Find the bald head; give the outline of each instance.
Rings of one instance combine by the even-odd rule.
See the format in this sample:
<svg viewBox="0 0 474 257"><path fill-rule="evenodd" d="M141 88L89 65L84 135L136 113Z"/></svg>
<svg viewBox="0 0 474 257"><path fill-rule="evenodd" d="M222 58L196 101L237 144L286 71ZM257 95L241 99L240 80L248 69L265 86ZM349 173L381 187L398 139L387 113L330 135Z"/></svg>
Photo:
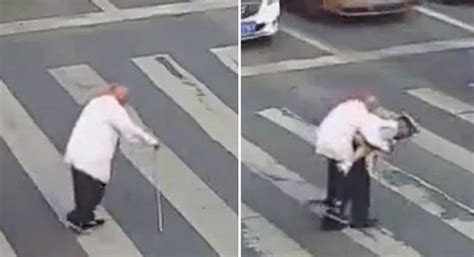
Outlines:
<svg viewBox="0 0 474 257"><path fill-rule="evenodd" d="M118 84L114 84L110 86L110 91L109 93L115 97L118 101L120 104L124 105L128 100L129 93L129 89L126 86Z"/></svg>
<svg viewBox="0 0 474 257"><path fill-rule="evenodd" d="M379 102L376 96L372 95L365 97L364 101L363 99L365 105L369 112L372 112L379 107Z"/></svg>

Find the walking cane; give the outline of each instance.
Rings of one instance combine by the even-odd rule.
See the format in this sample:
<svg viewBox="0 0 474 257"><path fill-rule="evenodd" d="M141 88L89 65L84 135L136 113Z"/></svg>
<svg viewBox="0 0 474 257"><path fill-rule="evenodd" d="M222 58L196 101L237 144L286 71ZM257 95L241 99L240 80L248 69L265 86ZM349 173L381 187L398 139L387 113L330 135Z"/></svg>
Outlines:
<svg viewBox="0 0 474 257"><path fill-rule="evenodd" d="M155 200L157 204L157 209L158 219L157 224L158 232L163 232L163 218L161 202L161 193L157 183L158 182L157 177L157 157L158 149L157 147L155 148L154 146L153 151L153 166L152 171L153 181L155 185Z"/></svg>

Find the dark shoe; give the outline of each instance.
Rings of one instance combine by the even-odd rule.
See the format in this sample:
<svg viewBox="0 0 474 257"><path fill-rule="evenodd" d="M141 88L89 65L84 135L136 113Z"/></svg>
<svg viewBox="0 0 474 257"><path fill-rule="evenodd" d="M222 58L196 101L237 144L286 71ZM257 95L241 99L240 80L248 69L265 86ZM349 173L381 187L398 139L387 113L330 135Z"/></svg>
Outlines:
<svg viewBox="0 0 474 257"><path fill-rule="evenodd" d="M95 219L86 223L81 226L82 228L82 229L86 230L91 229L96 227L101 226L105 224L105 220L103 219Z"/></svg>
<svg viewBox="0 0 474 257"><path fill-rule="evenodd" d="M350 226L352 228L369 228L376 227L378 224L378 220L374 218L369 218L367 221L358 223L351 223Z"/></svg>
<svg viewBox="0 0 474 257"><path fill-rule="evenodd" d="M321 220L321 229L324 231L338 231L343 229L347 227L347 224L345 224L341 223L334 219L327 216L323 216Z"/></svg>
<svg viewBox="0 0 474 257"><path fill-rule="evenodd" d="M327 198L323 200L322 203L328 207L336 207L336 201L332 199Z"/></svg>

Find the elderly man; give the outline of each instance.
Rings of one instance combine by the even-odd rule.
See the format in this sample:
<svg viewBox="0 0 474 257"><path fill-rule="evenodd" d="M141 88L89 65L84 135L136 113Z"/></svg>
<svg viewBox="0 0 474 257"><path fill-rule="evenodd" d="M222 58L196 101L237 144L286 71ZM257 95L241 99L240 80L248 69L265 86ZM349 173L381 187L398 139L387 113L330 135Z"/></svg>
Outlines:
<svg viewBox="0 0 474 257"><path fill-rule="evenodd" d="M394 119L383 119L375 115L370 115L360 130L354 141L354 148L364 149L359 156L355 157L355 161L347 175L344 177L342 192L342 204L339 211L340 217L345 218L345 210L348 203L352 201L350 224L352 228L364 228L376 226L377 220L369 218L370 200L370 176L368 170L368 159L366 157L370 154L376 154L380 152L388 154L393 152L394 145L397 141L408 138L419 132L411 116L404 114Z"/></svg>
<svg viewBox="0 0 474 257"><path fill-rule="evenodd" d="M326 198L321 202L329 207L333 207L340 205L342 192L340 187L343 174L347 172L354 161L355 155L360 153L353 149L352 143L357 132L370 113L378 107L378 99L374 96L368 96L362 101L358 99L351 99L341 103L329 112L320 124L317 133L316 145L315 152L320 155L324 156L328 159L327 180L327 191Z"/></svg>
<svg viewBox="0 0 474 257"><path fill-rule="evenodd" d="M66 216L71 228L78 233L104 223L104 219L95 219L94 210L103 198L105 188L111 177L111 162L118 143L118 138L122 136L132 142L143 142L158 148L158 140L145 132L140 128L134 125L124 107L128 99L129 91L124 85L113 85L103 94L92 99L84 108L72 131L67 147L64 161L71 166L75 199L75 208Z"/></svg>
<svg viewBox="0 0 474 257"><path fill-rule="evenodd" d="M349 172L345 175L341 181L341 205L328 211L328 215L333 215L344 224L349 222L344 214L347 204L352 201L350 225L354 228L364 228L371 227L376 225L376 220L369 218L370 198L370 176L368 172L368 165L366 157L370 154L378 152L389 153L393 151L394 144L399 140L411 137L413 134L418 133L415 123L412 118L407 115L403 115L395 119L383 119L375 115L370 114L363 123L353 141L351 146L355 149L360 149L358 156L354 157L354 162L350 167Z"/></svg>

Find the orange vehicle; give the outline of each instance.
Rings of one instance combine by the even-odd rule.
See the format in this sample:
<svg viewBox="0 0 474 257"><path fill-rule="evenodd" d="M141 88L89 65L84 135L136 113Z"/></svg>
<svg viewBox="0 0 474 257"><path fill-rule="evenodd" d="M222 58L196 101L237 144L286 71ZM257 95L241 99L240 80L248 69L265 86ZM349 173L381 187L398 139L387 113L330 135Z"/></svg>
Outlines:
<svg viewBox="0 0 474 257"><path fill-rule="evenodd" d="M415 1L413 0L286 0L288 6L293 9L304 9L305 12L314 13L318 12L322 10L334 13L343 16L368 16L389 14L406 12L408 10L414 5Z"/></svg>

